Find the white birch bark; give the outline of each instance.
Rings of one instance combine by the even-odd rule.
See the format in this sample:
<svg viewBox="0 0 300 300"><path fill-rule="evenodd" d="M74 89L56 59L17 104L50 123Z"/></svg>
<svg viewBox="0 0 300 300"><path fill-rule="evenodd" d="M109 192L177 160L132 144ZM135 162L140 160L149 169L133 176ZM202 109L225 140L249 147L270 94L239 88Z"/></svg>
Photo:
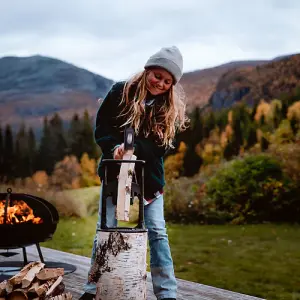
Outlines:
<svg viewBox="0 0 300 300"><path fill-rule="evenodd" d="M112 232L103 232L101 230L98 234L98 242L95 261L91 271L90 280L96 283L97 287L96 300L146 300L146 284L147 272L146 268L147 242L147 232L132 232L128 233Z"/></svg>

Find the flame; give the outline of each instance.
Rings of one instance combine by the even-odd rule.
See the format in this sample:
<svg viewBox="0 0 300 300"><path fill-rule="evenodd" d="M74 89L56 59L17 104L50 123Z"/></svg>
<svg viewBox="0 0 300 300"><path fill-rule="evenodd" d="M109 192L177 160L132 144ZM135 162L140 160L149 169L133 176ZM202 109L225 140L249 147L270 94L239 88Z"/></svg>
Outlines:
<svg viewBox="0 0 300 300"><path fill-rule="evenodd" d="M40 217L36 217L34 216L32 208L27 205L27 203L21 200L20 201L14 200L12 204L14 204L12 206L8 205L7 209L6 220L6 224L11 224L24 223L26 222L35 224L39 224L43 222L43 221ZM0 224L4 224L4 222L5 206L6 200L2 200L1 202L0 200Z"/></svg>

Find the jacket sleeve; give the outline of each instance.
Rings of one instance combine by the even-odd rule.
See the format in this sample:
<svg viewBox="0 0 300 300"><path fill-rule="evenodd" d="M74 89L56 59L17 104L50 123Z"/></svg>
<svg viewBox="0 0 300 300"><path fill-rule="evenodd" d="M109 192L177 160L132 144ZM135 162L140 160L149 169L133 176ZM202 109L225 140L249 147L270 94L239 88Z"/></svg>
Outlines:
<svg viewBox="0 0 300 300"><path fill-rule="evenodd" d="M120 97L121 90L119 84L114 84L104 99L97 113L96 120L96 127L94 133L94 137L96 142L100 147L103 153L103 154L110 155L117 145L121 144L120 137L119 129L117 127L116 117L117 117L118 108Z"/></svg>

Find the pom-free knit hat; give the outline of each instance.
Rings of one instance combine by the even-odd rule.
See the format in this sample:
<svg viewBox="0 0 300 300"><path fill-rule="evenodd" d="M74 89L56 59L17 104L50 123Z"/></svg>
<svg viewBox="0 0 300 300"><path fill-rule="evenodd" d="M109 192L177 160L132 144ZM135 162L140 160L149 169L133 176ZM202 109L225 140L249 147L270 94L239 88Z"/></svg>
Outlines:
<svg viewBox="0 0 300 300"><path fill-rule="evenodd" d="M163 68L169 72L174 78L176 84L179 81L182 76L183 64L183 60L182 55L178 48L176 46L172 46L170 47L165 47L161 48L158 52L152 55L148 60L145 65L145 69L149 68L150 67L159 67Z"/></svg>

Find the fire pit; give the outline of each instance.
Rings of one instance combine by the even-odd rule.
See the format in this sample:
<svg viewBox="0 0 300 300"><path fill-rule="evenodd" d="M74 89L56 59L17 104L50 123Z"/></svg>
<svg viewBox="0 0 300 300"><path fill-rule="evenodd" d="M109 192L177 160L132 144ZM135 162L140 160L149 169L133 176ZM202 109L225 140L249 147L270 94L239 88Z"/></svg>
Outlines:
<svg viewBox="0 0 300 300"><path fill-rule="evenodd" d="M26 248L27 246L36 245L36 246L41 262L45 262L41 251L39 243L51 239L56 230L59 220L59 216L57 210L51 203L39 197L27 194L19 193L12 193L12 189L8 188L6 193L0 193L0 236L5 238L0 238L0 249L13 249L22 248L24 261L22 262L12 262L12 261L0 264L0 272L2 267L6 268L10 265L22 267L28 263ZM3 252L2 256L10 256L16 254L11 252ZM55 267L59 267L59 263L54 263ZM76 270L70 264L72 271ZM53 262L49 262L48 265L53 265ZM65 269L68 264L64 264Z"/></svg>

